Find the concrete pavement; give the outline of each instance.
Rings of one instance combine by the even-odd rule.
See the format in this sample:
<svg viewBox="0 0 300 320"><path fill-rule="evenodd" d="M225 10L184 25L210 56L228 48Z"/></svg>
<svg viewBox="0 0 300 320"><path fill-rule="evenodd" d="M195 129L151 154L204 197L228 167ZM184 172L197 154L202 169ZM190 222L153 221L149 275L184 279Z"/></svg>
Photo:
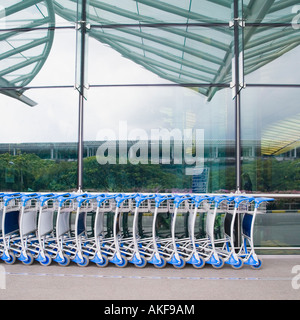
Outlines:
<svg viewBox="0 0 300 320"><path fill-rule="evenodd" d="M107 268L100 268L91 263L88 267L78 267L75 263L67 267L61 267L54 263L47 267L42 266L36 262L30 266L26 266L19 262L13 265L0 264L0 300L16 299L20 300L31 299L40 299L44 300L53 299L63 300L68 299L129 300L210 300L214 299L231 300L300 300L300 254L292 256L259 256L263 261L263 268L257 271L246 266L239 270L235 270L226 264L223 269L217 270L208 265L198 270L189 265L179 270L169 265L163 269L157 269L151 265L147 265L144 269L139 269L129 263L126 268L121 269L109 264Z"/></svg>

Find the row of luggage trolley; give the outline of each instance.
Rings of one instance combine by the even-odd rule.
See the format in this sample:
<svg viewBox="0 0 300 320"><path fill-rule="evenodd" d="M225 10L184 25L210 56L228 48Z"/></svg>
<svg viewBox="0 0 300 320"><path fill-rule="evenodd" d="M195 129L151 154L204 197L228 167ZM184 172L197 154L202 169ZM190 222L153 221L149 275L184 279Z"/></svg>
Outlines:
<svg viewBox="0 0 300 320"><path fill-rule="evenodd" d="M68 266L72 260L79 266L86 266L91 262L102 268L111 263L124 268L129 262L140 268L150 264L162 269L168 263L177 268L183 268L187 263L197 268L201 268L208 264L217 269L229 264L236 270L247 264L254 268L261 268L262 262L256 255L253 242L255 219L257 214L266 212L266 204L274 199L242 195L146 194L133 193L127 194L110 193L96 194L84 193L80 194L70 193L59 194L53 193L46 194L30 193L1 193L0 198L0 257L6 264L13 264L17 259L28 266L36 260L41 264L47 266L54 261L61 266ZM240 237L240 244L237 248L237 237ZM216 233L217 228L221 232Z"/></svg>

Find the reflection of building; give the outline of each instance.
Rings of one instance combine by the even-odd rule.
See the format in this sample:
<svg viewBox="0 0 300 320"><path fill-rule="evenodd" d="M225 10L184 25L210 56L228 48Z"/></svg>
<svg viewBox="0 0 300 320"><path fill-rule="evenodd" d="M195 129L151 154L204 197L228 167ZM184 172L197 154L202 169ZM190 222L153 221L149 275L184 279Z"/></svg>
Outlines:
<svg viewBox="0 0 300 320"><path fill-rule="evenodd" d="M297 150L300 146L300 114L297 114L292 117L285 118L270 125L263 131L262 138L262 153L269 155L279 155L286 154L293 157L297 157Z"/></svg>
<svg viewBox="0 0 300 320"><path fill-rule="evenodd" d="M195 176L193 176L192 185L192 192L195 193L206 193L208 192L209 176L209 168L204 168L203 172L199 175Z"/></svg>
<svg viewBox="0 0 300 320"><path fill-rule="evenodd" d="M32 153L38 155L41 159L58 160L77 160L77 142L62 142L52 143L0 143L0 154L7 153L14 155L25 153ZM204 153L205 162L221 162L226 160L227 164L235 162L235 142L232 140L205 140ZM261 154L261 141L242 141L242 156L243 160L254 160L258 157L263 156L269 157L269 154ZM99 141L86 141L84 144L84 157L96 156L97 150L104 142ZM280 160L291 159L300 157L300 147L295 147L281 153L278 153L273 156ZM140 141L138 145L143 145L143 142L148 149L149 164L151 162L151 145L150 141ZM176 143L170 143L170 162L173 163L174 147L176 148ZM128 150L137 142L135 141L128 141L127 146ZM119 143L112 141L111 144L117 147L118 150ZM161 144L160 146L160 155L161 153ZM109 146L109 142L105 142Z"/></svg>

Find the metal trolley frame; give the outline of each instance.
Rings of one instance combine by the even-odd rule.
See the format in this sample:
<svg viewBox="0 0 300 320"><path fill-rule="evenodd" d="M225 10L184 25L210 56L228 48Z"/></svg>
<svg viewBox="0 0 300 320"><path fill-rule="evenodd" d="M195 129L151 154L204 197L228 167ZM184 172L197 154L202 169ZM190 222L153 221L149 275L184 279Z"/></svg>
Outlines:
<svg viewBox="0 0 300 320"><path fill-rule="evenodd" d="M168 263L179 269L189 263L199 270L208 264L219 270L227 263L237 270L245 265L258 269L262 266L262 262L255 253L254 242L255 217L266 212L266 204L274 199L242 194L212 195L183 194L105 193L43 193L0 193L0 257L7 264L15 263L16 259L27 265L32 264L36 259L41 265L48 266L54 261L63 266L68 266L71 261L80 266L86 266L91 262L102 268L111 263L119 267L124 267L130 262L140 269L151 263L157 268L163 268ZM241 236L241 247L236 247L236 236ZM223 236L214 236L217 228L223 231ZM196 221L201 221L200 229L196 231ZM237 227L237 221L241 221L241 225ZM144 233L144 226L148 230Z"/></svg>

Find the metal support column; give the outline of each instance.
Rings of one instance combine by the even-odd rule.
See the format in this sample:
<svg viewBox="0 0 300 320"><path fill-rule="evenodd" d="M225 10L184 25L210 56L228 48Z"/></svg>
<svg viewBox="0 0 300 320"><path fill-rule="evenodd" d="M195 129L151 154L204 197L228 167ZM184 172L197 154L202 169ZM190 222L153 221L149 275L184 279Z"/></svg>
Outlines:
<svg viewBox="0 0 300 320"><path fill-rule="evenodd" d="M83 123L84 103L84 98L82 94L79 94L79 112L78 116L79 120L78 121L78 158L77 179L77 190L78 192L82 192L83 186L83 154L84 150L83 141Z"/></svg>
<svg viewBox="0 0 300 320"><path fill-rule="evenodd" d="M239 60L240 54L239 45L240 47L239 38L239 0L234 0L234 47L235 79L235 150L236 172L236 192L239 193L241 188L241 97L239 79L240 79Z"/></svg>
<svg viewBox="0 0 300 320"><path fill-rule="evenodd" d="M80 40L77 44L77 55L78 63L77 67L79 72L80 72L78 77L79 83L77 87L79 94L79 101L78 124L78 158L77 181L77 192L82 192L83 188L83 156L84 150L83 139L84 105L85 75L85 59L86 43L87 5L86 0L81 0L78 4L78 12L80 12L80 15L78 15L78 31L77 36Z"/></svg>
<svg viewBox="0 0 300 320"><path fill-rule="evenodd" d="M233 25L234 29L234 48L233 52L234 56L233 60L234 66L233 75L234 79L234 83L235 111L235 153L236 175L236 194L240 193L241 187L241 92L240 77L243 70L240 70L240 58L243 59L243 56L240 49L240 23L242 20L239 14L239 2L243 2L240 0L234 0L234 5L233 9L234 13ZM241 219L240 214L237 214L235 224L235 235L234 244L236 248L240 248L241 244Z"/></svg>
<svg viewBox="0 0 300 320"><path fill-rule="evenodd" d="M235 126L236 130L235 135L235 148L236 152L235 156L236 166L236 193L240 193L241 187L241 96L240 92L236 94L235 105Z"/></svg>

